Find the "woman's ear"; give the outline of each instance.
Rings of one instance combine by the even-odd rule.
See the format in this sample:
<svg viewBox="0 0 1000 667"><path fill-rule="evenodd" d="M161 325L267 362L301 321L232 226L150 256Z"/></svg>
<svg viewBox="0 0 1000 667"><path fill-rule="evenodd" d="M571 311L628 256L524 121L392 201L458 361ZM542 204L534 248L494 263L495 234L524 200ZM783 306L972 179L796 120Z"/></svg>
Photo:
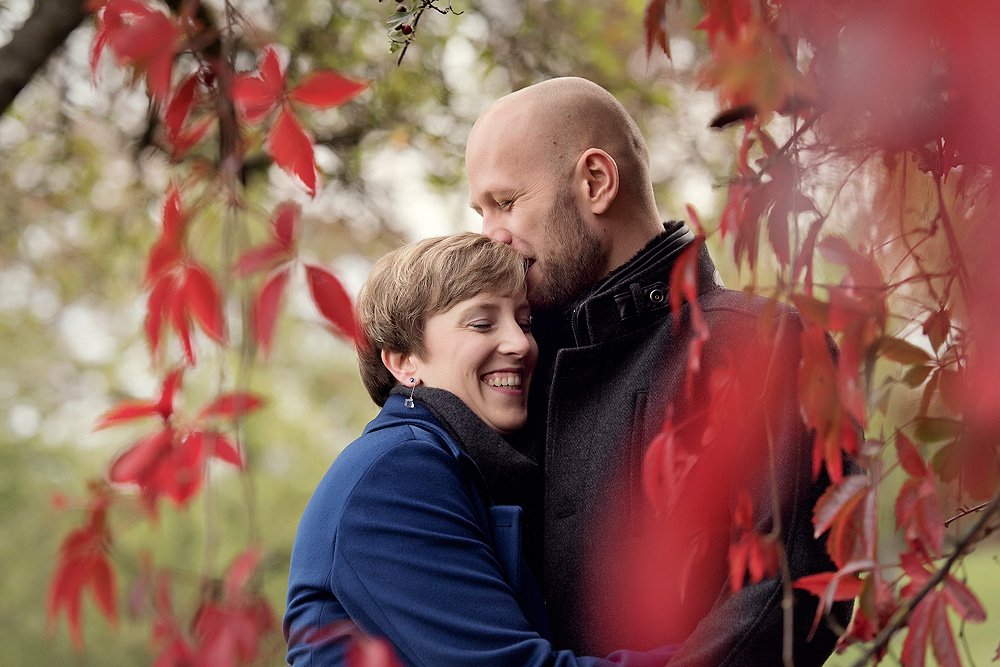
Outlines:
<svg viewBox="0 0 1000 667"><path fill-rule="evenodd" d="M617 165L612 157L603 150L596 148L590 148L584 152L578 160L577 167L584 189L583 194L592 213L598 215L605 213L617 195L619 184L619 175Z"/></svg>
<svg viewBox="0 0 1000 667"><path fill-rule="evenodd" d="M381 358L384 365L397 380L403 385L408 386L415 383L410 382L411 378L415 378L419 382L417 375L418 366L414 354L394 351L382 350L381 352Z"/></svg>

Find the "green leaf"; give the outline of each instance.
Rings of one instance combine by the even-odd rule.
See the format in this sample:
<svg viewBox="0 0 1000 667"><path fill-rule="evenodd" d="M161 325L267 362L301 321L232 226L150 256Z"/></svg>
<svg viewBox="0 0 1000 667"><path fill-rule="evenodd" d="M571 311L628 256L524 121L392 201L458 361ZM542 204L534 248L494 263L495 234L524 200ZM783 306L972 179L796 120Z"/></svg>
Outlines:
<svg viewBox="0 0 1000 667"><path fill-rule="evenodd" d="M883 357L905 365L927 364L932 358L930 354L921 348L905 340L895 337L887 336L880 339L879 343L879 347Z"/></svg>
<svg viewBox="0 0 1000 667"><path fill-rule="evenodd" d="M903 381L912 388L915 388L923 384L932 369L929 365L917 365L910 368L903 377Z"/></svg>
<svg viewBox="0 0 1000 667"><path fill-rule="evenodd" d="M923 324L923 332L928 338L933 348L936 352L946 339L951 327L950 318L946 310L942 309L931 314Z"/></svg>
<svg viewBox="0 0 1000 667"><path fill-rule="evenodd" d="M957 437L963 431L963 422L952 419L936 417L922 417L916 420L916 435L919 440L926 442L937 442L951 440Z"/></svg>

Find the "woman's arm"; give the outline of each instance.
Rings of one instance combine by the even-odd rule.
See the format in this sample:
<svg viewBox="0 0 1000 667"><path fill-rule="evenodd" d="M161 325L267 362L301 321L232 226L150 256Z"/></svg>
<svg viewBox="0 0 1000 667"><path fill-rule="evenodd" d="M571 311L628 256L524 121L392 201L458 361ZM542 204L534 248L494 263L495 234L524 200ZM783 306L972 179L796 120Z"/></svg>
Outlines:
<svg viewBox="0 0 1000 667"><path fill-rule="evenodd" d="M332 589L350 616L369 632L386 636L406 661L419 667L466 666L526 667L544 665L600 667L606 665L664 665L673 651L669 648L650 653L618 652L607 659L576 657L568 651L557 651L529 625L492 551L485 509L457 459L434 443L414 439L391 449L374 461L350 494L342 515L335 546Z"/></svg>

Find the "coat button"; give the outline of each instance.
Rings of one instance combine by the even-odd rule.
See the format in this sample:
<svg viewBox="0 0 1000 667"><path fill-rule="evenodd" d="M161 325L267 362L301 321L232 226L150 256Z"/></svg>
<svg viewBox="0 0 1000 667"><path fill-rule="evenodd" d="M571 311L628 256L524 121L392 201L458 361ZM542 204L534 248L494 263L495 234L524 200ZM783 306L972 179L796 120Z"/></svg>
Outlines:
<svg viewBox="0 0 1000 667"><path fill-rule="evenodd" d="M664 294L662 290L658 288L655 288L650 291L648 296L651 302L658 303L662 302L664 298Z"/></svg>

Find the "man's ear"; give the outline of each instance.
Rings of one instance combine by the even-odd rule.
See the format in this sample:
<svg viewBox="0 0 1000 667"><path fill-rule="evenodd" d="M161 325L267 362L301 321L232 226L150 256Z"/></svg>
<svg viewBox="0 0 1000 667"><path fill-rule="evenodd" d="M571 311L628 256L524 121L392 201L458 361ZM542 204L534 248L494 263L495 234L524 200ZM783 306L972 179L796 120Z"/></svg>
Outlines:
<svg viewBox="0 0 1000 667"><path fill-rule="evenodd" d="M402 384L406 386L411 386L410 378L416 378L419 384L419 378L417 375L418 367L415 356L411 353L406 353L394 351L383 350L381 352L381 358L383 363L393 376Z"/></svg>
<svg viewBox="0 0 1000 667"><path fill-rule="evenodd" d="M583 194L592 213L598 215L606 212L617 195L619 184L619 175L617 165L612 157L603 150L596 148L590 148L583 153L577 162L577 170L584 188Z"/></svg>

